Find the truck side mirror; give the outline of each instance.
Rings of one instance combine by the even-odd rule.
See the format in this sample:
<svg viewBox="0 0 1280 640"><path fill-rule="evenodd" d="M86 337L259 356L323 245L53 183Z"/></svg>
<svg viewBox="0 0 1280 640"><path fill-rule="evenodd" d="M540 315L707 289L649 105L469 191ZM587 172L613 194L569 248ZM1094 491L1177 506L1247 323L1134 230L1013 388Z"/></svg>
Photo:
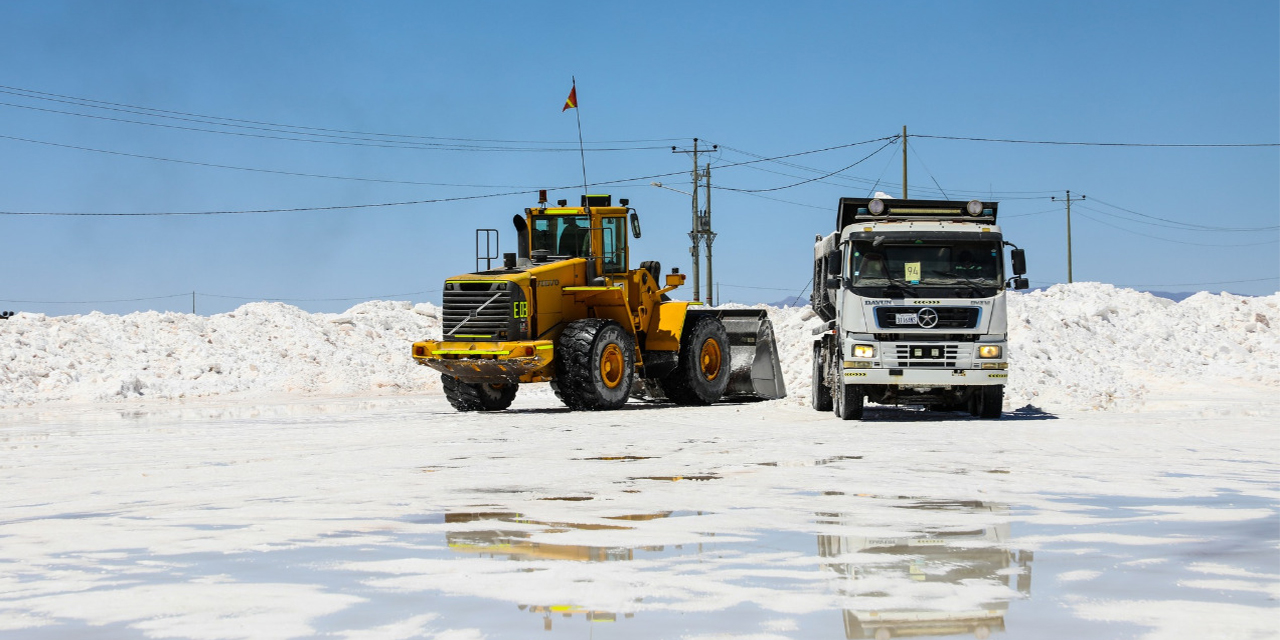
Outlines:
<svg viewBox="0 0 1280 640"><path fill-rule="evenodd" d="M839 276L842 271L842 252L838 249L828 253L825 261L827 274L831 276Z"/></svg>
<svg viewBox="0 0 1280 640"><path fill-rule="evenodd" d="M1023 276L1026 272L1026 263L1024 250L1015 248L1011 252L1012 266L1014 274L1018 276Z"/></svg>
<svg viewBox="0 0 1280 640"><path fill-rule="evenodd" d="M632 236L637 239L641 237L641 228L637 212L633 210L630 214L630 221L632 229Z"/></svg>
<svg viewBox="0 0 1280 640"><path fill-rule="evenodd" d="M1029 288L1029 284L1028 279L1020 277L1013 280L1014 288L1016 290L1024 290Z"/></svg>

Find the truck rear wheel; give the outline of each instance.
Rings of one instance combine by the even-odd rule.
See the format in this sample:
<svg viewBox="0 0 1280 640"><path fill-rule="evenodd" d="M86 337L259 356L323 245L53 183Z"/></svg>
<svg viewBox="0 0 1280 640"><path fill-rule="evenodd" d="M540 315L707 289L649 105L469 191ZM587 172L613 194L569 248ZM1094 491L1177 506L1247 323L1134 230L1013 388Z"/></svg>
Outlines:
<svg viewBox="0 0 1280 640"><path fill-rule="evenodd" d="M831 390L826 383L824 353L821 342L813 346L813 363L811 397L811 406L817 411L825 412L833 409Z"/></svg>
<svg viewBox="0 0 1280 640"><path fill-rule="evenodd" d="M446 397L452 406L459 411L497 411L506 409L510 406L518 390L518 383L465 383L447 374L442 374L442 383Z"/></svg>
<svg viewBox="0 0 1280 640"><path fill-rule="evenodd" d="M667 398L680 405L709 405L722 397L729 383L730 357L728 334L722 323L714 316L701 315L687 317L681 340L677 367L661 379L660 384Z"/></svg>
<svg viewBox="0 0 1280 640"><path fill-rule="evenodd" d="M999 419L1002 415L1003 393L1003 385L986 385L978 388L970 399L970 415L984 419Z"/></svg>
<svg viewBox="0 0 1280 640"><path fill-rule="evenodd" d="M556 378L550 382L558 398L568 407L575 410L603 410L620 408L627 401L632 387L635 365L635 349L632 337L616 322L598 318L589 318L570 323L558 339L555 358Z"/></svg>
<svg viewBox="0 0 1280 640"><path fill-rule="evenodd" d="M861 420L864 412L864 399L865 393L862 385L851 385L839 384L833 394L833 411L841 420Z"/></svg>

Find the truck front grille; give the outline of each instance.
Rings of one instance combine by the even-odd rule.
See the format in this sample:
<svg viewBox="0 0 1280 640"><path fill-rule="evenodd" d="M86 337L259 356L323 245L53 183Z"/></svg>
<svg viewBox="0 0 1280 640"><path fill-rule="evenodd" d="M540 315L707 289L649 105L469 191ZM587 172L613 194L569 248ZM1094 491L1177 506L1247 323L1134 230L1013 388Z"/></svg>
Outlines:
<svg viewBox="0 0 1280 640"><path fill-rule="evenodd" d="M937 324L931 327L923 327L920 323L919 312L926 307L920 306L877 306L874 311L877 325L882 328L903 329L972 329L977 327L980 314L979 307L930 307L937 315Z"/></svg>
<svg viewBox="0 0 1280 640"><path fill-rule="evenodd" d="M447 282L443 294L443 331L445 340L458 339L485 339L492 340L507 339L513 319L513 292L506 281L488 282Z"/></svg>
<svg viewBox="0 0 1280 640"><path fill-rule="evenodd" d="M896 367L949 367L953 368L957 366L960 347L956 344L897 344L894 353L897 360Z"/></svg>

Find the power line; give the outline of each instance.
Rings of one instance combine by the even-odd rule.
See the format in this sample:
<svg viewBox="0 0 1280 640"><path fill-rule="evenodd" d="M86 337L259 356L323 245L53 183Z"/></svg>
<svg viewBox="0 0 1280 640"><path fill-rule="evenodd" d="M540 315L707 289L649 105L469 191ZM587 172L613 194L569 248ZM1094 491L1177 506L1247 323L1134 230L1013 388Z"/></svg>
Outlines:
<svg viewBox="0 0 1280 640"><path fill-rule="evenodd" d="M813 182L839 174L853 167L874 156L896 142L896 136L891 138L883 145L868 155L845 167L817 178L808 179L793 184L777 187L762 189L742 189L727 187L719 187L724 190L747 193L757 193L781 190Z"/></svg>
<svg viewBox="0 0 1280 640"><path fill-rule="evenodd" d="M532 189L533 187L510 185L485 185L442 183L396 180L316 174L227 165L161 157L57 143L13 136L0 135L0 139L4 139L62 148L135 158L198 166L283 175L341 180L412 185L461 187L468 188L505 188Z"/></svg>
<svg viewBox="0 0 1280 640"><path fill-rule="evenodd" d="M180 130L253 138L338 145L419 150L532 152L567 152L573 149L525 147L512 147L396 141L323 134L302 133L269 129L264 130L297 135L321 136L340 139L319 139L219 130L143 121L58 110L6 102L0 102L2 106L109 121ZM592 151L628 151L666 149L666 146L612 148L596 147ZM238 126L242 128L257 129L262 128L204 122L218 126Z"/></svg>
<svg viewBox="0 0 1280 640"><path fill-rule="evenodd" d="M1138 232L1116 225L1104 221L1080 212L1080 216L1106 226L1121 230L1131 234L1172 243L1194 246L1213 247L1237 247L1258 246L1280 242L1280 238L1270 240L1261 242L1234 244L1198 243L1175 240Z"/></svg>
<svg viewBox="0 0 1280 640"><path fill-rule="evenodd" d="M1235 284L1261 282L1280 282L1280 276L1266 278L1226 281L1191 283L1142 284L1117 284L1114 286L1133 287L1160 287L1183 286L1198 286L1228 284Z"/></svg>
<svg viewBox="0 0 1280 640"><path fill-rule="evenodd" d="M1110 142L1052 141L1045 141L1008 139L912 134L912 137L929 138L947 140L1004 143L1046 145L1089 146L1112 147L1144 147L1167 148L1242 148L1265 147L1280 147L1280 143L1209 143L1203 144L1181 143L1146 143Z"/></svg>
<svg viewBox="0 0 1280 640"><path fill-rule="evenodd" d="M518 144L552 144L573 145L574 141L507 140L500 139L465 138L370 132L274 123L261 121L223 117L97 100L3 85L0 85L0 93L36 99L97 108L95 105L106 105L153 112L160 114L171 114L209 120L217 120L300 130L350 134L364 136L399 137L415 139L440 140L459 142L488 142ZM666 142L680 140L684 138L660 138L653 139L597 141L593 144L625 144L647 142ZM144 113L132 112L141 115L153 115Z"/></svg>
<svg viewBox="0 0 1280 640"><path fill-rule="evenodd" d="M1242 228L1218 227L1189 223L1157 217L1128 209L1099 200L1095 196L1094 201L1109 207L1135 215L1176 225L1181 228L1192 230L1220 231L1243 232L1275 230L1280 229L1278 225L1262 227ZM1136 220L1131 221L1156 226L1163 226ZM1105 215L1115 215L1093 209L1089 209Z"/></svg>

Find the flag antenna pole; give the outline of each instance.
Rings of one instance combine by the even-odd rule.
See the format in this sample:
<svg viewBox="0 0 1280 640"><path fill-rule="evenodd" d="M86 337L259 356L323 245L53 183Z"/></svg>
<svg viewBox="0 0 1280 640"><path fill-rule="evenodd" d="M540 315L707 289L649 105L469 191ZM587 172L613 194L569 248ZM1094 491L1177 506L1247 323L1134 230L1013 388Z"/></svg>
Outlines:
<svg viewBox="0 0 1280 640"><path fill-rule="evenodd" d="M585 149L584 151L580 114L580 110L576 96L576 77L572 76L572 92L575 98L574 103L575 114L577 121L578 132L580 147L580 153L582 168L584 196L588 194L586 170L585 165Z"/></svg>

